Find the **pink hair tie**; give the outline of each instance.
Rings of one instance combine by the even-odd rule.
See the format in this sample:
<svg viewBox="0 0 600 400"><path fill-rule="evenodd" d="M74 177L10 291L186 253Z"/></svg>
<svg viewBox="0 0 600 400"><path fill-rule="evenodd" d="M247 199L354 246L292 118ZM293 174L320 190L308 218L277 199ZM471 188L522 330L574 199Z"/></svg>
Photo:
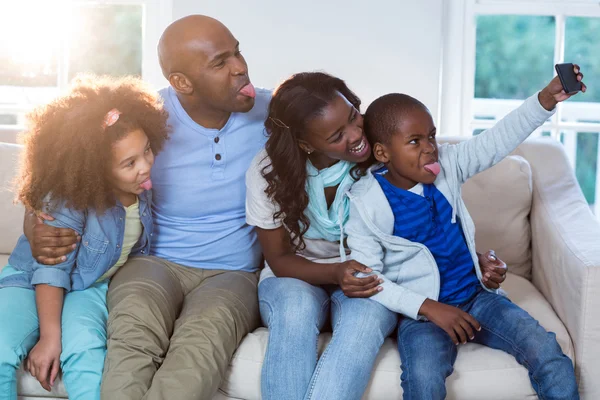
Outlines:
<svg viewBox="0 0 600 400"><path fill-rule="evenodd" d="M113 125L118 121L119 117L121 114L121 112L115 108L112 108L105 116L102 125L103 129L105 129Z"/></svg>

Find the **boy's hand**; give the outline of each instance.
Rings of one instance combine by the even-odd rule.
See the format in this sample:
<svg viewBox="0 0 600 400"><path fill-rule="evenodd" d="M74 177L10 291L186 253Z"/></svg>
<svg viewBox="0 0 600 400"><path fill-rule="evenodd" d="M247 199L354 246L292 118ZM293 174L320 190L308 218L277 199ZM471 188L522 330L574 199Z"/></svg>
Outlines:
<svg viewBox="0 0 600 400"><path fill-rule="evenodd" d="M539 93L538 98L542 106L549 111L553 110L558 102L564 101L576 94L576 93L570 95L565 92L558 76L555 76L547 86ZM575 64L573 69L577 76L577 80L581 82L583 78L583 74L580 71L580 67ZM586 92L587 89L586 85L582 83L582 92Z"/></svg>
<svg viewBox="0 0 600 400"><path fill-rule="evenodd" d="M451 338L454 344L457 345L460 343L464 344L469 340L474 339L475 331L480 331L482 326L469 314L455 307L438 302L427 298L419 310L419 314L424 316L429 320L445 331Z"/></svg>
<svg viewBox="0 0 600 400"><path fill-rule="evenodd" d="M498 259L493 250L490 250L484 254L477 253L479 259L479 263L482 275L483 284L490 289L498 289L506 278L507 266L502 260Z"/></svg>
<svg viewBox="0 0 600 400"><path fill-rule="evenodd" d="M30 352L26 360L26 368L40 383L45 390L50 391L54 383L60 368L61 340L59 336L58 338L41 338Z"/></svg>
<svg viewBox="0 0 600 400"><path fill-rule="evenodd" d="M356 272L369 273L373 271L371 269L358 262L353 260L347 261L333 265L335 278L334 279L335 283L339 286L347 297L356 297L367 298L372 296L382 290L378 285L384 282L376 275L368 276L363 278L359 278L354 275Z"/></svg>

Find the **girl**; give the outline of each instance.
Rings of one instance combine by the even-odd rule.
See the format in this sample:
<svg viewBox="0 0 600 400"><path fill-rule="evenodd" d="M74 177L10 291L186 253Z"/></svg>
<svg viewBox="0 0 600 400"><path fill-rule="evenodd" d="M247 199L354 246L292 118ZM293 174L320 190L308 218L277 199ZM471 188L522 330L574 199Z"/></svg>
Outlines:
<svg viewBox="0 0 600 400"><path fill-rule="evenodd" d="M162 147L167 135L166 121L167 115L153 92L135 78L112 79L105 77L88 76L76 80L69 93L34 111L29 117L30 127L23 137L24 149L18 184L17 200L30 209L51 213L55 220L45 222L51 226L71 228L81 236L73 252L64 257L62 263L52 266L41 265L33 258L26 237L22 235L0 275L0 320L4 321L0 334L0 393L5 393L8 399L17 399L16 370L27 356L25 367L49 392L60 369L70 399L99 399L101 377L106 349L106 293L109 279L131 254L148 254L152 232L150 171L156 154Z"/></svg>

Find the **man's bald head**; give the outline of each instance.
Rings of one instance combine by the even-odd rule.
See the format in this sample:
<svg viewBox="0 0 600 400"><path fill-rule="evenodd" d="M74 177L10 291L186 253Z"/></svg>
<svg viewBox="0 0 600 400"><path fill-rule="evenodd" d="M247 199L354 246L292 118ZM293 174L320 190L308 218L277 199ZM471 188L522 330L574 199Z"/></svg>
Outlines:
<svg viewBox="0 0 600 400"><path fill-rule="evenodd" d="M169 75L174 72L187 73L188 63L194 59L194 54L211 45L215 40L225 36L233 37L230 31L219 21L213 18L202 15L190 15L175 21L166 28L159 41L158 48L159 61L165 78L169 79Z"/></svg>
<svg viewBox="0 0 600 400"><path fill-rule="evenodd" d="M250 83L246 62L239 50L239 43L229 30L219 21L211 17L200 15L192 15L177 20L167 27L160 39L158 46L159 61L164 75L182 101L195 104L195 108L201 107L212 113L248 112L254 104L254 89Z"/></svg>

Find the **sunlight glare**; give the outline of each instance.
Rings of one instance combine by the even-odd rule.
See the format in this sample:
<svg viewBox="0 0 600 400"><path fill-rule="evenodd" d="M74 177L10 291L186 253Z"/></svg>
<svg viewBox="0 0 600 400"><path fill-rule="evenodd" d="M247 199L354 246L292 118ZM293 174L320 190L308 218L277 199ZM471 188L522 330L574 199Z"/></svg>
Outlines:
<svg viewBox="0 0 600 400"><path fill-rule="evenodd" d="M70 8L67 0L46 1L42 0L25 0L17 2L7 2L0 6L0 36L3 43L0 46L5 54L11 54L11 60L16 64L25 65L44 65L47 69L57 55L59 47L66 31L70 18Z"/></svg>

